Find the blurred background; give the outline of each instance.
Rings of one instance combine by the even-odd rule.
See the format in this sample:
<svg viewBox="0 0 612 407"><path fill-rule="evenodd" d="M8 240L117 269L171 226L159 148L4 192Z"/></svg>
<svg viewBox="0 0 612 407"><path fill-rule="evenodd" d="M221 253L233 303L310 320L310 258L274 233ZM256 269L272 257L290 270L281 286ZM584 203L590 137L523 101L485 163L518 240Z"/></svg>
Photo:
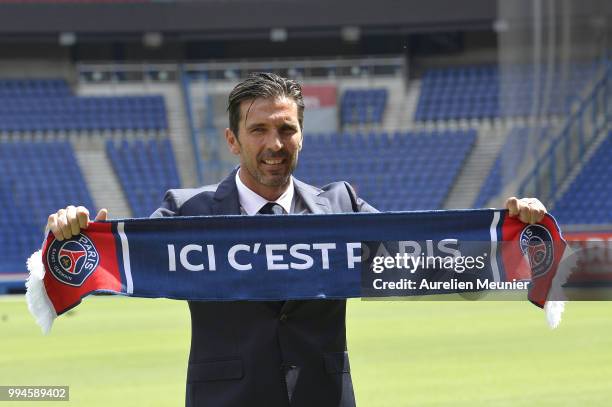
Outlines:
<svg viewBox="0 0 612 407"><path fill-rule="evenodd" d="M555 216L568 238L604 241L605 260L612 263L612 141L612 67L611 2L604 0L427 1L363 0L0 0L0 294L24 293L25 259L40 246L47 215L68 204L85 205L92 213L105 206L113 217L145 217L156 209L168 188L189 187L218 182L237 163L224 144L223 132L228 123L226 109L227 95L234 85L251 71L270 71L301 81L306 101L305 140L296 177L318 186L347 179L364 199L383 211L492 207L502 207L504 196L538 196Z"/></svg>

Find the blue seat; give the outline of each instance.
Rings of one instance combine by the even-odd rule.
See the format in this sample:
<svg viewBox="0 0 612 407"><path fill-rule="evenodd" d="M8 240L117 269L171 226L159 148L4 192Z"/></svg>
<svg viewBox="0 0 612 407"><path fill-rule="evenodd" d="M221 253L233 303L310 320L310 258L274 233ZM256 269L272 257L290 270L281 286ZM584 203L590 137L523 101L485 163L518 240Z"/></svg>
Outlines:
<svg viewBox="0 0 612 407"><path fill-rule="evenodd" d="M476 138L475 131L446 132L422 133L398 132L391 134L373 132L369 134L356 133L305 135L308 141L303 149L296 175L306 181L319 186L332 181L347 179L358 191L359 195L381 210L399 210L432 209L440 208L465 159L471 150ZM320 163L320 152L325 154L326 162Z"/></svg>
<svg viewBox="0 0 612 407"><path fill-rule="evenodd" d="M569 78L562 76L561 71L555 71L551 78L545 77L536 78L532 66L517 67L506 67L504 74L504 97L508 98L502 110L499 103L501 84L497 66L491 65L439 68L427 70L422 77L420 94L414 117L415 121L424 121L497 117L501 115L508 116L528 116L532 105L533 89L537 82L542 87L550 78L552 83L569 83L569 89L565 102L559 103L561 93L554 88L545 114L567 114L571 105L571 101L576 99L595 74L597 65L576 63L569 66Z"/></svg>
<svg viewBox="0 0 612 407"><path fill-rule="evenodd" d="M57 79L28 79L26 80L0 80L0 130L21 132L30 131L91 131L108 129L113 130L155 130L162 131L168 128L164 98L160 95L134 96L74 96L65 80Z"/></svg>
<svg viewBox="0 0 612 407"><path fill-rule="evenodd" d="M356 124L381 123L388 97L388 93L386 89L348 89L343 92L340 104L340 116L342 124Z"/></svg>
<svg viewBox="0 0 612 407"><path fill-rule="evenodd" d="M95 210L72 148L68 142L45 142L11 141L0 143L0 169L10 169L10 171L3 171L0 180L0 205L5 209L0 216L0 225L19 225L21 233L16 236L11 232L15 227L0 227L0 241L7 242L9 257L0 255L0 272L25 272L24 260L40 246L48 214L55 211L67 202L82 203ZM59 164L56 158L60 153L64 158ZM16 261L9 260L13 256Z"/></svg>
<svg viewBox="0 0 612 407"><path fill-rule="evenodd" d="M552 209L552 213L559 216L559 222L563 224L612 224L612 184L609 179L609 175L612 171L612 135L610 131L606 138L599 146L588 162L583 167L581 171L572 182L568 188Z"/></svg>
<svg viewBox="0 0 612 407"><path fill-rule="evenodd" d="M130 206L135 216L140 217L147 217L159 206L165 190L180 187L180 180L175 162L171 144L169 139L157 140L143 140L137 139L130 142L124 139L117 144L110 140L106 142L106 151L128 200Z"/></svg>

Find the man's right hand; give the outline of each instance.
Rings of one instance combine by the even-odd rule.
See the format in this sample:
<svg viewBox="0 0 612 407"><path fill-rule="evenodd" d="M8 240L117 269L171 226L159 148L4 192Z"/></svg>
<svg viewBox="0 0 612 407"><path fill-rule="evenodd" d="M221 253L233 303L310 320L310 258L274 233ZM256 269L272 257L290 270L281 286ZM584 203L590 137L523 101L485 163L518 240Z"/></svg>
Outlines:
<svg viewBox="0 0 612 407"><path fill-rule="evenodd" d="M90 223L89 212L85 207L81 206L76 207L71 205L66 208L58 210L56 213L50 215L48 219L47 228L49 230L53 233L56 239L60 241L71 238L71 237L79 234L81 229L86 229ZM99 211L94 220L95 221L103 221L107 219L108 210L103 208Z"/></svg>

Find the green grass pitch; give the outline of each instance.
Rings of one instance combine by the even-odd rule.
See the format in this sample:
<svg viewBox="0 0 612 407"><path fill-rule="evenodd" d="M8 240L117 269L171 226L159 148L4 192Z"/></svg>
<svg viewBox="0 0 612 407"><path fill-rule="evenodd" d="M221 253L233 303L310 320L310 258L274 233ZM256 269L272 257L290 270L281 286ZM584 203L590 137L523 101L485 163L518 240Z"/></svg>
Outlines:
<svg viewBox="0 0 612 407"><path fill-rule="evenodd" d="M612 303L596 302L569 302L560 327L554 331L547 328L543 311L525 302L461 302L405 301L387 302L351 300L348 307L348 344L358 406L389 406L611 406L612 400ZM0 385L70 385L70 402L0 402L0 406L134 406L183 406L189 336L189 317L186 302L112 297L90 297L73 311L57 320L49 336L43 336L28 312L22 296L0 297Z"/></svg>

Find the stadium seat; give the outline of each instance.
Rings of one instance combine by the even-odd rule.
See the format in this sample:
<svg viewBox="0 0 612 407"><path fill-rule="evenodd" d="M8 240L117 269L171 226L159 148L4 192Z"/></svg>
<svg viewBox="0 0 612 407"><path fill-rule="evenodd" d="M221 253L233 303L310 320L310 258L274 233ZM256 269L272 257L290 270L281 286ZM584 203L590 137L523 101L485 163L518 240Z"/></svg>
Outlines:
<svg viewBox="0 0 612 407"><path fill-rule="evenodd" d="M340 115L342 124L378 124L382 123L385 108L387 103L388 95L387 89L383 88L379 89L349 89L344 92L341 100Z"/></svg>
<svg viewBox="0 0 612 407"><path fill-rule="evenodd" d="M132 96L74 96L65 80L53 79L37 79L35 80L0 80L0 131L10 132L77 131L105 131L141 130L162 131L168 128L164 98L160 95Z"/></svg>
<svg viewBox="0 0 612 407"><path fill-rule="evenodd" d="M569 69L568 78L563 76L558 70L546 77L547 71L537 77L530 65L506 66L502 77L497 66L487 65L430 69L424 73L421 83L421 89L414 119L418 121L426 121L493 118L503 116L531 116L534 109L540 114L555 115L568 113L573 102L596 72L596 65L573 64ZM548 88L549 96L546 100L533 100L534 88L542 90L538 94L545 95L544 88L547 83L565 83L564 93L557 87ZM503 94L501 91L503 80ZM534 106L535 101L540 104Z"/></svg>
<svg viewBox="0 0 612 407"><path fill-rule="evenodd" d="M476 138L475 131L428 132L410 133L398 132L390 134L384 132L367 134L336 133L306 135L307 140L300 156L300 164L297 169L296 176L312 184L321 186L333 181L346 180L357 190L359 195L380 210L388 211L397 210L440 209L465 159L471 150Z"/></svg>
<svg viewBox="0 0 612 407"><path fill-rule="evenodd" d="M40 248L48 215L69 202L94 209L93 203L70 143L66 141L42 142L15 141L11 142L2 142L0 150L0 204L4 210L0 218L0 241L6 242L6 250L0 258L0 273L25 272L25 260L36 250ZM63 157L60 163L55 157ZM14 233L18 227L21 233Z"/></svg>
<svg viewBox="0 0 612 407"><path fill-rule="evenodd" d="M504 171L514 174L524 158L525 151L530 135L546 139L549 128L537 128L517 127L511 129L490 171L481 187L480 191L474 202L473 207L478 208L484 207L491 199L501 193L505 183L503 177Z"/></svg>
<svg viewBox="0 0 612 407"><path fill-rule="evenodd" d="M147 217L158 207L166 190L180 187L180 181L171 144L169 139L156 140L152 139L148 141L138 139L130 141L124 139L118 143L107 139L106 146L106 151L124 191L124 192L135 217Z"/></svg>
<svg viewBox="0 0 612 407"><path fill-rule="evenodd" d="M612 184L609 179L612 169L612 132L609 132L606 138L599 146L588 162L584 164L580 172L560 198L554 205L551 211L560 224L612 224Z"/></svg>

